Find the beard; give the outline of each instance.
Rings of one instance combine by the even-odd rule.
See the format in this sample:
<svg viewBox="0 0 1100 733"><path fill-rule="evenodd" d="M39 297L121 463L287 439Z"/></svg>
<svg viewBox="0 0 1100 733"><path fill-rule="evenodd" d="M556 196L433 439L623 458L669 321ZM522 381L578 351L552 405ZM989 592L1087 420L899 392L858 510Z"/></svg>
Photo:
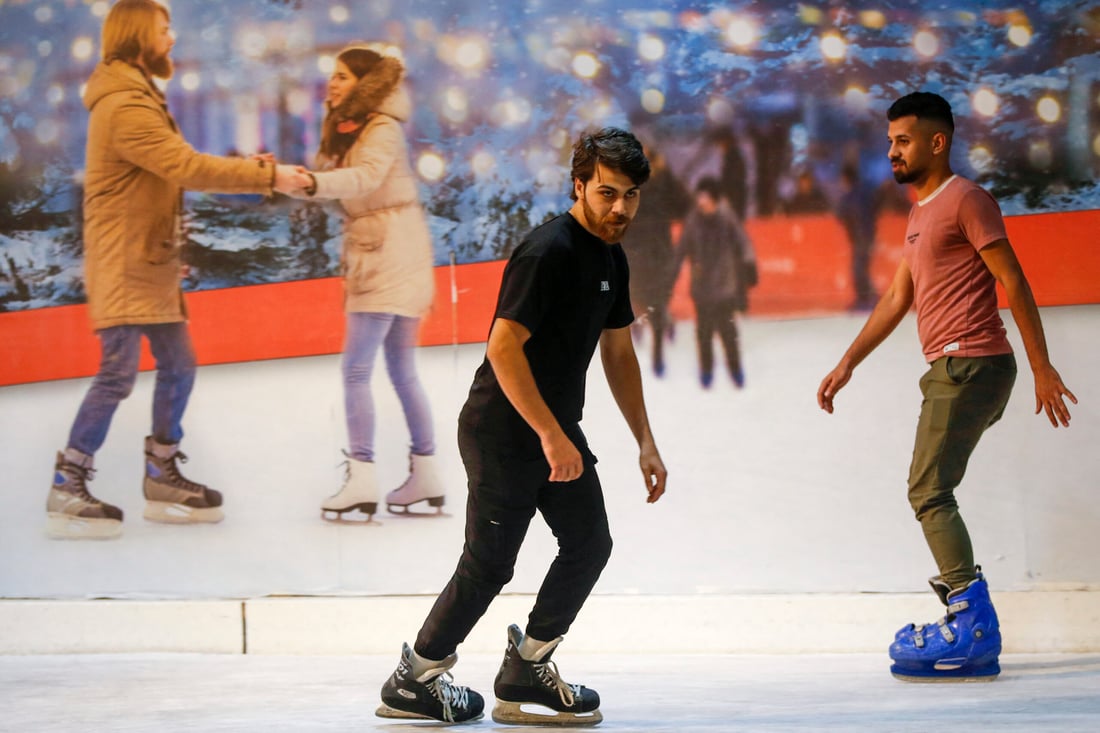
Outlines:
<svg viewBox="0 0 1100 733"><path fill-rule="evenodd" d="M154 77L167 80L171 78L174 70L173 64L168 54L154 55L148 51L142 52L142 63L149 73Z"/></svg>
<svg viewBox="0 0 1100 733"><path fill-rule="evenodd" d="M920 175L920 171L915 171L909 168L908 165L902 162L900 167L892 171L893 176L897 184L908 184L917 180Z"/></svg>
<svg viewBox="0 0 1100 733"><path fill-rule="evenodd" d="M601 219L590 206L586 199L581 198L582 209L587 222L597 237L609 244L620 242L629 226L631 218L614 215L610 211Z"/></svg>

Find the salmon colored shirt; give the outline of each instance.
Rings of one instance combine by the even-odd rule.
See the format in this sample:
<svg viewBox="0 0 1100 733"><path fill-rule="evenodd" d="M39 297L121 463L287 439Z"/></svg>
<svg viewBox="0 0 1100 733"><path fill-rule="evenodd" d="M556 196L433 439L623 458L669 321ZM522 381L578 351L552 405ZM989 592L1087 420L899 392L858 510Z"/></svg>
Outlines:
<svg viewBox="0 0 1100 733"><path fill-rule="evenodd" d="M931 362L944 356L993 356L1012 352L998 309L994 278L979 254L981 249L1007 236L999 206L991 194L975 182L953 175L933 193L913 205L909 216L903 255L912 273L919 336L926 359Z"/></svg>

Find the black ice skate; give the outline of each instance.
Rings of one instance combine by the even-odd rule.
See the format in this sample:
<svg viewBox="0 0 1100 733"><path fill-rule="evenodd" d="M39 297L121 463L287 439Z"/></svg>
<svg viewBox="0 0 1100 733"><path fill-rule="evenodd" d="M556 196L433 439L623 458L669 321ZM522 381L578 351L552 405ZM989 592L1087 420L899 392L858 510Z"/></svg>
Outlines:
<svg viewBox="0 0 1100 733"><path fill-rule="evenodd" d="M503 662L493 685L497 700L491 716L495 722L506 724L567 726L586 726L599 724L604 719L599 709L600 699L596 691L563 681L550 657L563 637L558 637L539 650L537 661L529 661L522 658L518 650L524 635L515 624L508 627L508 644Z"/></svg>
<svg viewBox="0 0 1100 733"><path fill-rule="evenodd" d="M434 720L445 723L460 723L478 720L483 716L484 700L480 694L466 687L454 685L449 670L457 660L457 656L452 654L434 667L417 676L413 676L412 651L407 642L403 647L399 665L381 689L382 704L376 711L377 716L385 718Z"/></svg>

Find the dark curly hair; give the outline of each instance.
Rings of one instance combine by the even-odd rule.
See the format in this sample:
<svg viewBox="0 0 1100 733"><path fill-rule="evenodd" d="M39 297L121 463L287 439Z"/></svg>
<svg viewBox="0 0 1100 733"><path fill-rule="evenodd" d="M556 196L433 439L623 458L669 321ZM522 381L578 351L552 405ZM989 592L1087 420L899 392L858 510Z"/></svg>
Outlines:
<svg viewBox="0 0 1100 733"><path fill-rule="evenodd" d="M639 186L645 183L650 175L650 167L641 144L632 133L615 127L606 127L598 131L582 133L573 147L570 193L571 199L578 200L572 182L578 179L584 182L589 181L595 173L597 164L601 163L624 174Z"/></svg>

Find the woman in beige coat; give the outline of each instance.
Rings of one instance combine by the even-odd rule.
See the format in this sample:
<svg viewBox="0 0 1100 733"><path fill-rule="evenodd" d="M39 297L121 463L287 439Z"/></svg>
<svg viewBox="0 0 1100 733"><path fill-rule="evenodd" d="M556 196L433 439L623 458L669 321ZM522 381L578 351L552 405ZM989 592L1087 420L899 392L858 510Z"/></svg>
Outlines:
<svg viewBox="0 0 1100 733"><path fill-rule="evenodd" d="M362 45L351 45L339 54L328 87L328 111L323 126L318 170L305 194L314 199L339 199L346 216L341 261L345 284L346 334L342 366L348 436L348 471L342 490L322 502L323 518L356 510L373 516L379 499L374 462L375 411L370 382L379 347L384 351L388 374L402 405L411 438L410 477L386 496L390 511L408 511L408 506L425 500L433 507L442 507L445 498L434 462L434 432L430 406L416 371L414 357L420 320L430 307L435 290L430 236L411 168L402 123L409 119L412 105L402 82L405 70L399 60Z"/></svg>

